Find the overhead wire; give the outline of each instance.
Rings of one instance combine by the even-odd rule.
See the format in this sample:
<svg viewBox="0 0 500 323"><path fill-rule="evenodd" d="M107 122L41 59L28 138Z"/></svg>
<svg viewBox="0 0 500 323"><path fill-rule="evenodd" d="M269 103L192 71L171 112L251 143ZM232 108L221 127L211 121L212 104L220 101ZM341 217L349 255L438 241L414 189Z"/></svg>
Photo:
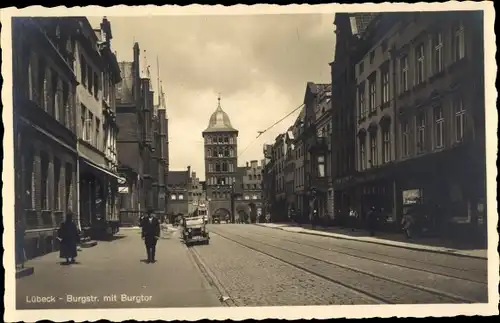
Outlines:
<svg viewBox="0 0 500 323"><path fill-rule="evenodd" d="M258 134L254 140L249 144L238 154L238 158L242 155L265 133L286 119L298 110L302 108L304 106L304 102L280 119L262 131L258 131Z"/></svg>

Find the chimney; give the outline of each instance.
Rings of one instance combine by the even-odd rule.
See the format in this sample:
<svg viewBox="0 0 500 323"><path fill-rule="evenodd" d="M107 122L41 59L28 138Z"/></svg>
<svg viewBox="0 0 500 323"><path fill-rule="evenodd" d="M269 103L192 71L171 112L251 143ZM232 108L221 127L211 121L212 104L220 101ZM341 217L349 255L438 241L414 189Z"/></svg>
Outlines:
<svg viewBox="0 0 500 323"><path fill-rule="evenodd" d="M188 175L191 175L191 166L187 166L187 169Z"/></svg>
<svg viewBox="0 0 500 323"><path fill-rule="evenodd" d="M246 162L246 166L248 169L249 166L249 162Z"/></svg>

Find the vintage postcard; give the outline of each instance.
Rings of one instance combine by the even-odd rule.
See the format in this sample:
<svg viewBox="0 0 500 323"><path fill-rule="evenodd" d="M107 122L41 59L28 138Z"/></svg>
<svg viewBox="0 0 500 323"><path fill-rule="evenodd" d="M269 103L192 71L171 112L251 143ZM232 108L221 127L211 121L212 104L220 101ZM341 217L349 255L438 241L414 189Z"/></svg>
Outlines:
<svg viewBox="0 0 500 323"><path fill-rule="evenodd" d="M4 138L3 185L5 296L5 321L53 321L217 319L418 317L498 314L499 267L496 198L497 109L494 10L491 2L452 2L429 4L279 5L98 7L1 9L2 90Z"/></svg>

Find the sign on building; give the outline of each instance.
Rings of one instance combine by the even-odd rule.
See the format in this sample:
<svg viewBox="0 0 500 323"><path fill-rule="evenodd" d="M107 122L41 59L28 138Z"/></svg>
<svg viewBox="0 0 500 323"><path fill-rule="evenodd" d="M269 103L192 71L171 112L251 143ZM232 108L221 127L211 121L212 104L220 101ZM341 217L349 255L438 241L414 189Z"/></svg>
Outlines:
<svg viewBox="0 0 500 323"><path fill-rule="evenodd" d="M125 194L129 192L129 187L127 186L120 186L118 189L118 193L120 193Z"/></svg>

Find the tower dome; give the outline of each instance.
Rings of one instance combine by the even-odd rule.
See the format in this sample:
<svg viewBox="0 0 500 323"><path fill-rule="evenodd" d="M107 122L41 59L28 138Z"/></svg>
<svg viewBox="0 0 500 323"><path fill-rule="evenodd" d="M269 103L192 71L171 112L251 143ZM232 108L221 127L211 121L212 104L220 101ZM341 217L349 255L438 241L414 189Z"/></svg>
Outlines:
<svg viewBox="0 0 500 323"><path fill-rule="evenodd" d="M211 115L207 129L203 132L216 132L235 131L237 130L232 127L228 114L221 108L220 101L220 96L218 99L218 104L217 108L213 114Z"/></svg>

